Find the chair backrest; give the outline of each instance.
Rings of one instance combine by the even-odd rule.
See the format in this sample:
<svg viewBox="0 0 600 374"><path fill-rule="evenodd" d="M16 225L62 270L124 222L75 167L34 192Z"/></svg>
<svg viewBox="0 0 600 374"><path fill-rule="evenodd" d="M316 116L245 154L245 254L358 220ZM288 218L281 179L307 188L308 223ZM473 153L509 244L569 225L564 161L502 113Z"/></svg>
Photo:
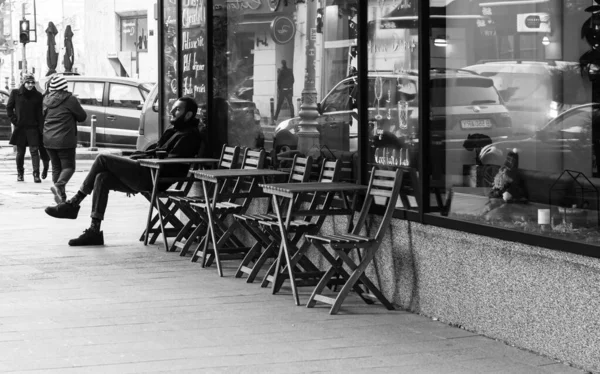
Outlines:
<svg viewBox="0 0 600 374"><path fill-rule="evenodd" d="M243 151L242 163L241 164L241 169L263 169L266 158L266 151L263 149L257 151L249 149L250 148L245 148Z"/></svg>
<svg viewBox="0 0 600 374"><path fill-rule="evenodd" d="M308 181L312 171L313 160L311 156L305 157L300 157L297 155L295 155L292 164L288 180L288 183L304 182Z"/></svg>
<svg viewBox="0 0 600 374"><path fill-rule="evenodd" d="M319 182L326 183L331 182L335 182L339 181L340 177L342 163L341 160L331 160L323 159L322 165L318 180Z"/></svg>
<svg viewBox="0 0 600 374"><path fill-rule="evenodd" d="M228 146L224 144L222 150L218 165L218 169L234 169L238 167L240 148L239 146Z"/></svg>
<svg viewBox="0 0 600 374"><path fill-rule="evenodd" d="M352 234L359 235L361 230L364 225L370 209L371 205L376 197L385 199L386 208L377 232L375 236L375 240L380 243L386 228L389 224L393 215L398 197L403 178L403 171L399 168L396 170L383 170L373 167L371 173L365 200L362 207L358 220Z"/></svg>

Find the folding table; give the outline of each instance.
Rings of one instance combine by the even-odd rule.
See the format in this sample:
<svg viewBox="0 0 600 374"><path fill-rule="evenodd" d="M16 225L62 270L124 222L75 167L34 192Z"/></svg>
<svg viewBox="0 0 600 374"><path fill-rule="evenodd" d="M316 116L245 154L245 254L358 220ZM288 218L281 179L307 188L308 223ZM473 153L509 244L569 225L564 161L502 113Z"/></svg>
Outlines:
<svg viewBox="0 0 600 374"><path fill-rule="evenodd" d="M179 231L183 225L175 214L178 209L172 208L172 204L168 203L166 204L160 201L160 197L166 197L176 194L184 197L188 194L195 179L191 176L180 178L160 178L161 168L166 165L183 164L187 164L194 168L217 163L220 160L212 158L167 158L165 159L142 159L138 160L141 166L149 168L151 172L153 187L149 200L150 204L145 232L141 235L144 239L144 245L147 245L149 236L152 231L156 231L155 224L158 221L163 238L166 250L168 250L167 234L165 227L165 223L170 223L174 226L174 231ZM173 183L177 182L176 188L172 190L158 191L158 184L162 182L169 182ZM151 218L156 204L157 217Z"/></svg>
<svg viewBox="0 0 600 374"><path fill-rule="evenodd" d="M357 193L367 190L367 186L360 185L343 182L322 183L318 182L309 183L299 183L261 184L264 193L272 196L274 208L277 218L281 241L272 282L272 292L276 293L281 285L280 277L289 278L296 305L300 305L297 290L297 281L304 278L302 272L297 266L305 255L290 239L290 227L294 222L293 217L344 215L353 215ZM290 203L301 199L296 198L301 194L321 194L325 195L322 205L308 209L302 209L302 205ZM277 203L277 197L291 200L287 207L287 212L283 212ZM343 203L342 207L336 208L332 206L335 195L339 195ZM347 204L349 194L353 195L352 206Z"/></svg>
<svg viewBox="0 0 600 374"><path fill-rule="evenodd" d="M241 226L235 219L230 225L223 222L227 216L234 214L243 214L253 198L266 196L258 186L257 179L265 183L267 177L287 176L288 173L276 170L266 169L217 169L213 170L192 170L193 175L202 182L204 194L206 198L205 202L191 204L205 210L208 221L208 230L207 235L203 241L203 250L200 256L200 244L196 249L191 261L195 261L202 256L202 266L210 265L213 256L216 262L219 275L223 276L221 265L220 251L223 249L226 254L238 253L245 253L250 248L223 248L226 242L230 241L235 230ZM233 190L222 192L221 185L231 178L236 180ZM209 184L213 184L212 195L209 195ZM242 182L249 179L249 183ZM209 247L212 242L212 248Z"/></svg>

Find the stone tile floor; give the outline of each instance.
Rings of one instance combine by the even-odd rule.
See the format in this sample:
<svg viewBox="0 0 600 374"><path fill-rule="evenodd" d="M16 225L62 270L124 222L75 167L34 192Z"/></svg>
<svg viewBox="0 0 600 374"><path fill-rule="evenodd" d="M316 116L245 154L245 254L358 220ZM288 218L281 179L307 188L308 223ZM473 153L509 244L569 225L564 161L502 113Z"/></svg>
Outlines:
<svg viewBox="0 0 600 374"><path fill-rule="evenodd" d="M339 315L330 316L326 307L307 308L294 306L289 287L276 296L268 290L232 277L236 264L226 262L223 279L218 277L215 267L204 269L175 253L165 253L161 242L146 247L138 240L145 223L148 203L140 196L129 198L119 193L111 193L104 229L106 245L101 247L73 248L65 244L89 225L90 201L84 201L78 220L57 220L44 215L43 208L52 202L49 180L37 185L28 178L25 183L17 183L13 160L0 161L0 373L298 373L302 372L391 373L583 373L579 369L425 317L404 311L388 311L379 305L369 306L350 296ZM91 161L78 161L78 171L67 189L69 196L75 192ZM301 290L301 301L307 301L309 290Z"/></svg>

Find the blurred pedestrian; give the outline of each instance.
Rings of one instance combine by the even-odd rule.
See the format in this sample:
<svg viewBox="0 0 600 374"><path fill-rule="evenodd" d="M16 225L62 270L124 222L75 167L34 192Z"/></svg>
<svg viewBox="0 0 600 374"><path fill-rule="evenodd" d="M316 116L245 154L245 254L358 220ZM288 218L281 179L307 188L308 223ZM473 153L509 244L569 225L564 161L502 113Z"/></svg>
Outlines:
<svg viewBox="0 0 600 374"><path fill-rule="evenodd" d="M57 203L66 201L66 185L73 175L76 166L77 128L77 122L83 122L87 118L87 114L80 104L77 98L67 91L67 81L61 75L54 75L49 82L47 94L43 97L43 110L44 120L43 141L51 160L52 166L52 180L55 185L50 188Z"/></svg>
<svg viewBox="0 0 600 374"><path fill-rule="evenodd" d="M290 117L294 117L293 95L293 91L294 77L292 69L288 69L286 60L281 60L282 67L278 70L277 83L278 91L276 112L274 116L274 120L277 120L284 100L287 101L290 112Z"/></svg>
<svg viewBox="0 0 600 374"><path fill-rule="evenodd" d="M43 148L42 141L43 116L42 115L42 94L35 87L35 77L31 74L25 74L22 85L17 89L12 90L6 106L8 116L14 126L14 130L10 140L10 144L15 145L17 149L16 163L17 169L17 181L24 181L24 159L27 146L30 152L33 170L33 178L35 183L41 183L40 174L40 156L42 157L43 165L43 177L47 174L49 163L48 156Z"/></svg>
<svg viewBox="0 0 600 374"><path fill-rule="evenodd" d="M97 156L77 194L67 201L51 207L47 207L45 212L54 218L76 219L80 208L80 204L85 197L92 194L91 225L78 238L72 239L67 243L71 246L104 245L103 233L100 229L108 201L108 195L111 190L127 193L150 192L154 188L150 169L140 165L138 158L155 158L160 155L159 151L168 158L189 158L197 156L206 157L205 151L208 140L205 130L196 117L198 106L192 97L181 97L173 105L170 118L171 125L165 131L159 140L156 148L143 152L136 152L130 157L107 154L101 154ZM164 166L161 170L161 175L168 178L186 177L189 169L189 165L177 163ZM160 191L165 190L172 184L168 182L157 186Z"/></svg>

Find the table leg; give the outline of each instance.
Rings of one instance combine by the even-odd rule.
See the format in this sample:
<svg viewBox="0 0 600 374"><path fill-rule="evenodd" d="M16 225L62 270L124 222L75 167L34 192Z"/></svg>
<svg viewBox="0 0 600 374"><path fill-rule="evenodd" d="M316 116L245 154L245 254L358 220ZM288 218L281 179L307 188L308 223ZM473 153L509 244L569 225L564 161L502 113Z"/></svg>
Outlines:
<svg viewBox="0 0 600 374"><path fill-rule="evenodd" d="M149 232L151 224L153 210L156 199L157 191L157 181L160 173L160 169L151 169L151 173L153 182L153 187L151 195L149 211L147 221L145 236L144 241L144 245L148 245Z"/></svg>
<svg viewBox="0 0 600 374"><path fill-rule="evenodd" d="M204 243L204 253L202 261L202 266L204 267L206 261L209 242L212 241L213 245L213 249L215 260L217 264L218 274L222 277L223 275L219 256L214 224L213 209L216 205L218 195L219 187L219 183L217 183L214 189L212 200L206 199L206 211L208 219L208 230L207 235L210 235L210 240L206 239ZM204 195L208 198L208 189L206 184L207 182L203 180L202 182Z"/></svg>
<svg viewBox="0 0 600 374"><path fill-rule="evenodd" d="M278 281L278 276L282 268L281 264L282 252L285 257L285 261L287 265L289 276L290 284L296 305L300 305L299 298L297 291L294 272L291 259L290 252L289 253L290 248L288 240L287 230L289 226L293 203L292 205L293 197L288 206L285 223L283 220L280 208L278 206L276 197L274 194L273 199L274 208L278 219L281 237L281 244L273 281L272 286L272 294L276 292Z"/></svg>

